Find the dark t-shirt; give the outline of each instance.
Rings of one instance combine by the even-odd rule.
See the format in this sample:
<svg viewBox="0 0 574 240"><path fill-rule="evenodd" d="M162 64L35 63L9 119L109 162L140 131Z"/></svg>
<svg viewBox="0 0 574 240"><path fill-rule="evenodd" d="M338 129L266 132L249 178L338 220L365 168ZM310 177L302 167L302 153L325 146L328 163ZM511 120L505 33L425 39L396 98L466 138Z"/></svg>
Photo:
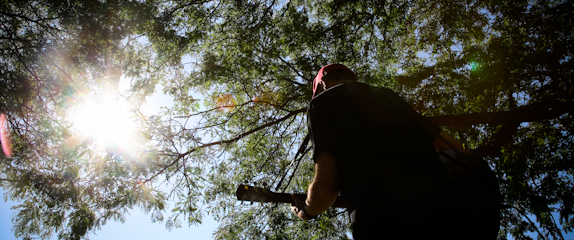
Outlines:
<svg viewBox="0 0 574 240"><path fill-rule="evenodd" d="M387 217L404 219L411 222L412 214L416 215L415 222L436 221L435 217L443 214L447 207L448 193L444 169L432 143L441 128L430 124L426 127L420 122L425 120L412 109L408 103L390 89L373 87L360 83L346 83L331 88L317 96L311 101L308 111L308 125L312 140L315 157L321 152L329 152L335 156L337 163L337 176L341 194L347 201L351 213L362 208L369 209L367 213L359 214L368 218Z"/></svg>

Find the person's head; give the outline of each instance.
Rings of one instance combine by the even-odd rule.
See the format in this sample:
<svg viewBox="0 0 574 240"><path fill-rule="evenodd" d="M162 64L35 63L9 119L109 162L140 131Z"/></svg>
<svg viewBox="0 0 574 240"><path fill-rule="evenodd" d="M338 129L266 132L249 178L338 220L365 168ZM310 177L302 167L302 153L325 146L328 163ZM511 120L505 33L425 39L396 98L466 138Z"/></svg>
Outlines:
<svg viewBox="0 0 574 240"><path fill-rule="evenodd" d="M320 69L313 83L313 98L323 91L324 91L336 85L340 84L344 82L356 82L356 77L353 71L341 64L331 64L325 66Z"/></svg>

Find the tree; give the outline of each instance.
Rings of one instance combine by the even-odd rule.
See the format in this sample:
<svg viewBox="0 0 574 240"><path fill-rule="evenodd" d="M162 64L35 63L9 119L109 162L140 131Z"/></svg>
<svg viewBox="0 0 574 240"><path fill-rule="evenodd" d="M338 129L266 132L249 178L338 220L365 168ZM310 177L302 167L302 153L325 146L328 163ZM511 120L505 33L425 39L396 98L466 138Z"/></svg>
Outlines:
<svg viewBox="0 0 574 240"><path fill-rule="evenodd" d="M312 223L299 222L282 204L242 205L233 198L236 185L246 181L288 192L304 192L312 174L312 164L307 154L295 161L294 156L306 133L305 107L311 97L311 82L320 66L330 63L344 63L356 72L363 82L396 90L416 108L487 160L498 176L504 198L503 222L499 237L504 240L508 234L521 239L530 239L525 233L537 231L540 239L560 239L573 228L572 135L572 4L565 1L546 2L454 1L334 1L186 1L174 3L161 1L88 3L72 2L64 12L58 2L22 5L31 9L26 18L17 18L16 3L5 3L12 12L2 12L3 22L16 20L30 24L44 42L77 49L68 56L85 56L75 67L51 72L50 65L40 61L23 62L18 56L46 59L45 53L14 53L4 50L3 63L41 68L59 84L68 78L59 75L81 76L83 68L92 73L110 73L106 59L113 60L123 75L132 77L132 98L141 102L161 83L175 104L158 116L142 116L144 135L140 143L146 150L131 156L110 150L100 157L89 141L60 150L66 157L55 156L53 150L24 143L28 141L46 142L46 146L62 148L61 141L69 135L64 119L42 109L25 116L20 107L5 107L18 102L18 95L6 94L1 106L22 122L45 131L41 136L14 123L16 153L36 152L3 160L2 185L17 199L38 199L42 201L22 206L16 233L48 236L53 231L61 233L63 237L78 238L111 219L121 219L122 213L137 205L151 211L153 220L162 220L163 205L168 197L178 202L166 223L176 227L183 216L188 223L200 222L203 213L213 213L221 225L215 236L220 239L251 238L348 238L348 220L344 212L333 209ZM37 159L45 160L48 167L56 157L69 165L29 173ZM61 219L35 223L44 229L24 228L31 210L47 219ZM94 75L77 81L82 86L105 85L104 79ZM191 73L184 72L180 62L182 54L189 54L195 60ZM3 43L19 46L16 36L24 31L5 30ZM33 100L65 98L42 87L42 93ZM193 91L204 95L204 107L199 109ZM32 79L30 70L14 68L26 79ZM122 34L106 37L105 31L117 28ZM148 42L126 41L137 36L147 36ZM170 183L167 196L158 187L164 182ZM38 18L55 24L51 33ZM24 81L10 80L8 86L15 88ZM520 211L536 216L532 224ZM19 87L26 93L41 87ZM84 35L74 32L91 30L88 26L99 26ZM72 216L67 228L62 216ZM49 125L33 119L50 119ZM83 25L82 17L92 21ZM83 39L85 35L102 37ZM38 209L57 209L52 212Z"/></svg>
<svg viewBox="0 0 574 240"><path fill-rule="evenodd" d="M442 29L430 23L428 29L420 28L421 37L413 41L428 39L436 44L430 45L421 41L423 49L436 56L430 64L414 70L412 76L404 79L410 88L418 88L414 95L424 100L437 95L436 88L440 89L441 98L434 98L433 102L419 101L419 106L424 107L433 115L467 112L507 112L512 118L506 116L507 122L486 121L480 128L459 127L450 129L457 132L460 138L487 158L498 173L505 204L519 207L506 209L503 213L503 231L518 237L526 230L535 231L534 226L526 221L518 212L524 211L534 215L543 232L541 238L563 238L557 223L562 224L564 231L572 231L571 194L563 194L572 190L572 182L567 176L571 174L571 169L564 164L572 161L571 154L562 151L569 151L572 134L569 129L561 127L571 124L572 101L571 56L572 21L568 19L573 5L563 2L529 4L525 2L517 3L486 2L466 5L448 4L442 21L447 22L457 20L455 16L476 16L463 19L470 26L483 27L488 26L487 30L479 31L470 27L462 28L457 24L448 24L459 28L449 29L443 25ZM453 12L470 6L479 10L465 15L457 15ZM447 104L444 99L454 99L453 104ZM469 38L465 32L469 32L477 37ZM537 119L526 117L535 113ZM490 13L480 15L481 10ZM451 40L453 35L461 35ZM475 24L482 22L489 24Z"/></svg>
<svg viewBox="0 0 574 240"><path fill-rule="evenodd" d="M60 238L78 239L110 220L122 220L125 213L130 209L137 206L149 212L156 213L163 210L164 196L154 188L136 188L136 181L146 173L140 166L147 161L154 160L154 155L121 156L113 151L103 152L98 150L92 140L75 137L68 117L71 107L105 91L115 91L121 75L134 77L134 98L139 99L153 91L154 84L168 75L170 64L165 64L174 56L158 56L151 51L137 38L140 33L161 24L153 6L129 1L47 1L2 1L0 15L1 33L0 100L0 111L8 116L15 155L11 158L1 157L0 185L10 193L4 197L21 202L18 213L13 219L15 237L26 238L32 236L47 238L56 232ZM149 42L178 39L172 32L156 31L148 37ZM150 24L144 25L138 23L145 19Z"/></svg>

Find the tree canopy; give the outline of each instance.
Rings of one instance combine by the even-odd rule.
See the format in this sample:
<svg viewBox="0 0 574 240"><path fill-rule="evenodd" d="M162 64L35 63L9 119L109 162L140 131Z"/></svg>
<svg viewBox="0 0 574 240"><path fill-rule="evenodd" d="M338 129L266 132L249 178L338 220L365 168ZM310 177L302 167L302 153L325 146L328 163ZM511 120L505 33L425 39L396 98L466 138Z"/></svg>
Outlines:
<svg viewBox="0 0 574 240"><path fill-rule="evenodd" d="M348 239L350 230L345 210L332 209L312 222L301 222L282 204L240 204L233 195L239 183L250 182L279 191L304 193L314 168L307 148L302 159L293 159L307 132L305 112L312 95L311 82L318 70L328 63L342 63L354 70L361 82L393 89L407 100L415 109L461 141L465 147L485 158L498 177L504 204L499 238L532 239L527 233L533 233L539 239L560 239L574 228L573 95L574 2L566 1L494 1L460 0L327 1L263 0L241 1L136 1L124 0L102 1L20 1L2 0L0 4L0 111L8 117L13 156L0 156L0 186L8 192L3 198L22 202L14 219L14 234L19 237L39 236L46 239L55 234L64 239L80 239L112 219L121 221L127 212L136 207L150 213L151 221L165 222L168 228L200 223L203 215L212 214L221 224L214 236L218 239ZM92 99L102 102L107 94L129 101L137 128L129 146L99 143L92 138L79 136L70 117L75 107ZM173 98L173 104L157 114L147 115L138 108L158 89ZM120 116L109 114L96 117L118 122ZM129 82L129 91L120 91L122 82ZM165 209L167 200L177 203L170 209Z"/></svg>

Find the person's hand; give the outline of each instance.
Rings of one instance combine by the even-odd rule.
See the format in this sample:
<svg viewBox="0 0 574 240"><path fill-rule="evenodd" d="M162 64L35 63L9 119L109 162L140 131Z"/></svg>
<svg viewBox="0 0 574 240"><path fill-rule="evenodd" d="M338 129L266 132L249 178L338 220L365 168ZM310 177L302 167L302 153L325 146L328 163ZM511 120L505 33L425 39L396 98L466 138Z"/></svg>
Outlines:
<svg viewBox="0 0 574 240"><path fill-rule="evenodd" d="M294 201L294 206L292 203L291 209L299 218L305 221L311 220L311 218L310 218L305 214L304 209L306 205L306 203L300 199L298 198L296 194L291 194L291 196Z"/></svg>

